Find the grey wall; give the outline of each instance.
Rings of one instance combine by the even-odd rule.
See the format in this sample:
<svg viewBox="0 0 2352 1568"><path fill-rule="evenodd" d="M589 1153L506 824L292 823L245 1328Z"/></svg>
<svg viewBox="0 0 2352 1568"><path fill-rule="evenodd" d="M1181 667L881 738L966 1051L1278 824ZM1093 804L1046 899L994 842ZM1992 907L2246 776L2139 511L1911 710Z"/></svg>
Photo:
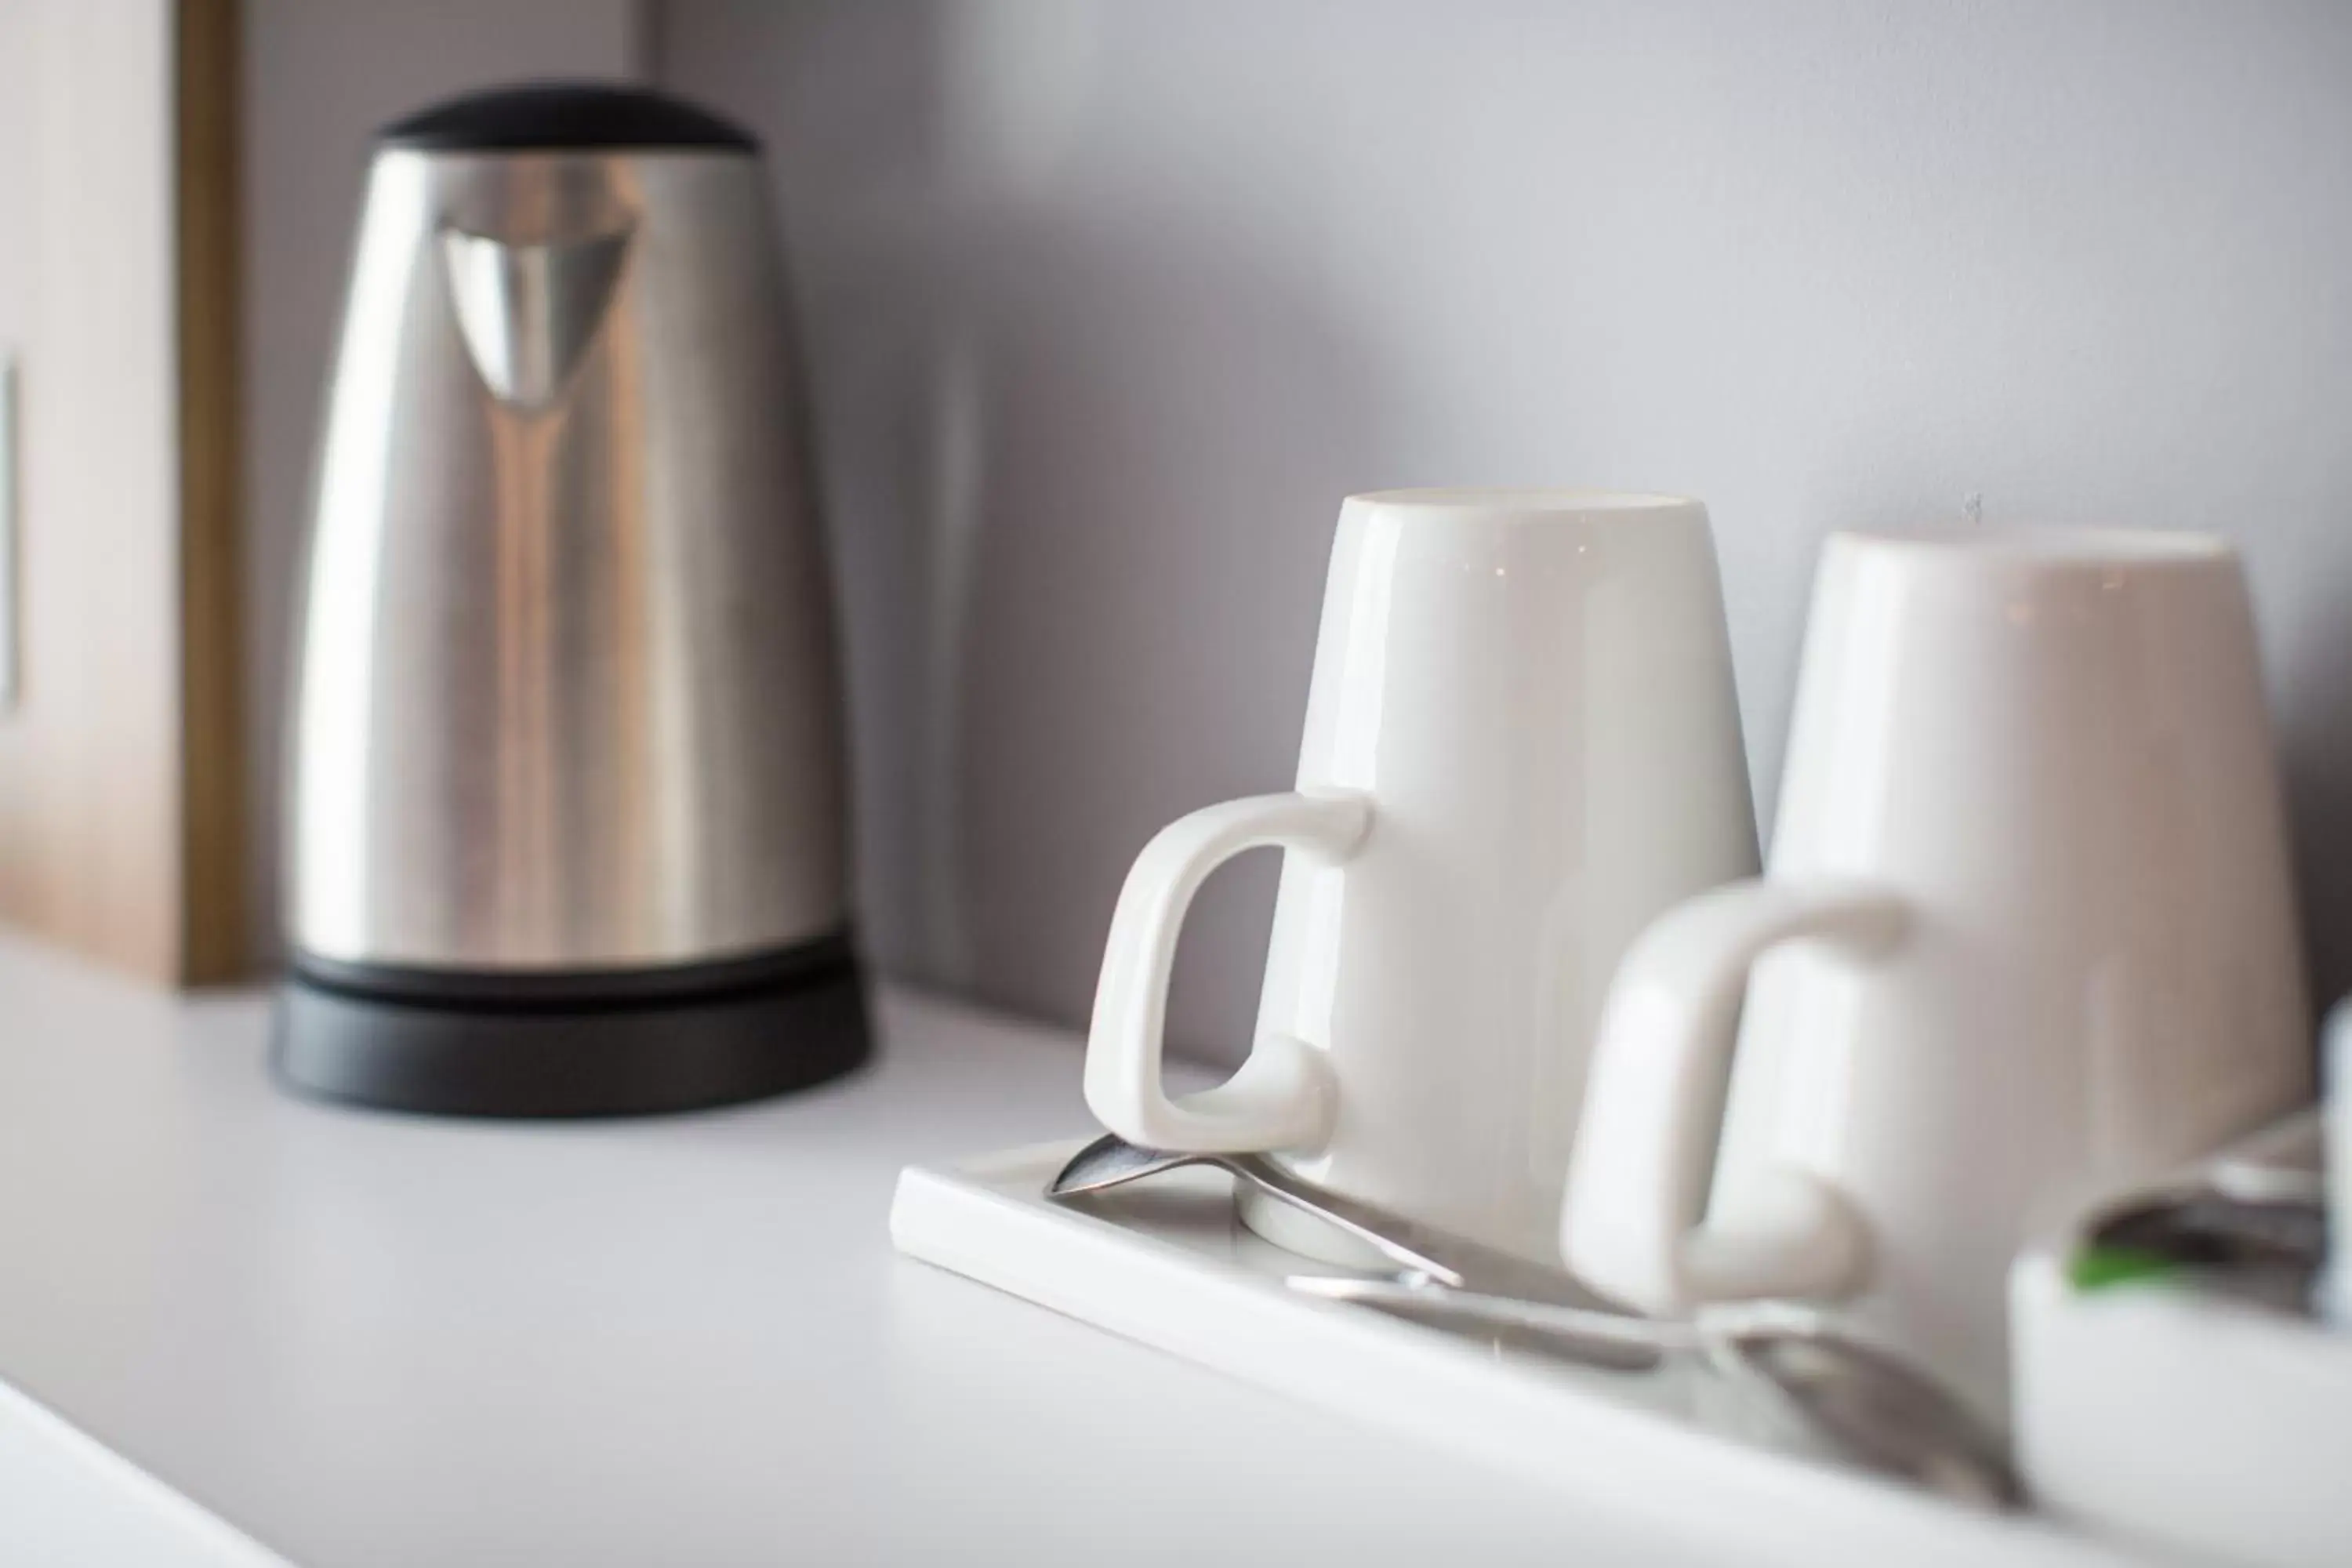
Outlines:
<svg viewBox="0 0 2352 1568"><path fill-rule="evenodd" d="M1128 859L1155 826L1196 805L1288 782L1329 527L1347 491L1417 483L1569 482L1695 492L1716 515L1758 801L1769 823L1815 545L1831 528L1959 516L2221 530L2248 552L2290 778L2319 984L2352 983L2352 8L2317 4L1454 4L1315 0L734 5L674 0L662 10L660 74L751 121L769 139L812 331L824 454L848 602L867 910L890 964L1024 1011L1083 1018L1109 908ZM1205 897L1180 970L1178 1037L1230 1053L1251 1018L1272 878L1253 866Z"/></svg>

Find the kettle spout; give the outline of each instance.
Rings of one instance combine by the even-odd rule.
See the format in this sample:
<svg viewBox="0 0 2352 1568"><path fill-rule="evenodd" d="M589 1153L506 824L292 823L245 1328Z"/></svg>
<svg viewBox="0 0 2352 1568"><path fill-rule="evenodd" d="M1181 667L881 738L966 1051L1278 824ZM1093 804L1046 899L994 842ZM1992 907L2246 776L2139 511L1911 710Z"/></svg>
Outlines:
<svg viewBox="0 0 2352 1568"><path fill-rule="evenodd" d="M461 336L482 382L499 400L527 412L541 412L559 401L605 314L625 258L631 231L624 229L562 242L513 243L447 227L441 233L441 251Z"/></svg>

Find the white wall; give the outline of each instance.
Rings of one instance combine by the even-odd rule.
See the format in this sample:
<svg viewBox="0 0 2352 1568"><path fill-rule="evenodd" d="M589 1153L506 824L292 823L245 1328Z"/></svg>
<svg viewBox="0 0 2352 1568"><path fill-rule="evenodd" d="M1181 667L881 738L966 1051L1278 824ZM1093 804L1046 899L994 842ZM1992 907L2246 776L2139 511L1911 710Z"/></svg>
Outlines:
<svg viewBox="0 0 2352 1568"><path fill-rule="evenodd" d="M1083 1016L1110 904L1129 858L1155 826L1195 805L1288 782L1329 527L1345 492L1413 483L1571 482L1696 492L1716 514L1757 793L1768 824L1814 551L1829 529L1960 515L2223 530L2248 552L2284 734L2322 986L2352 985L2352 8L2317 4L1754 4L1357 0L999 0L772 5L670 0L658 45L664 79L750 121L768 138L809 320L822 444L848 605L867 910L888 962L1039 1014ZM1202 901L1180 977L1179 1037L1230 1051L1252 1016L1271 876L1254 866Z"/></svg>

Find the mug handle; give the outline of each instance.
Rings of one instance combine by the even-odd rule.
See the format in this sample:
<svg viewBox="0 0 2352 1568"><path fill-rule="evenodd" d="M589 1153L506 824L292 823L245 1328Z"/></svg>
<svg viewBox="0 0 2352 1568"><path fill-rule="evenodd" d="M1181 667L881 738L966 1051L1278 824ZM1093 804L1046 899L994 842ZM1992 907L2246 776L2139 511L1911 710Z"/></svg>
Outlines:
<svg viewBox="0 0 2352 1568"><path fill-rule="evenodd" d="M1860 1289L1869 1271L1866 1224L1832 1184L1809 1173L1784 1167L1744 1195L1739 1215L1701 1226L1735 1028L1751 965L1771 947L1791 941L1814 941L1853 961L1872 962L1897 944L1909 926L1908 908L1896 893L1867 883L1748 879L1692 898L1657 920L1627 950L1612 983L1599 1026L1561 1215L1561 1258L1591 1286L1649 1314L1685 1314L1705 1301L1783 1296L1831 1300Z"/></svg>
<svg viewBox="0 0 2352 1568"><path fill-rule="evenodd" d="M1161 829L1140 853L1126 879L1112 919L1090 1027L1085 1077L1087 1103L1106 1130L1145 1148L1184 1152L1234 1152L1318 1148L1330 1135L1337 1110L1337 1085L1323 1050L1291 1037L1270 1033L1256 1039L1245 1062L1225 1084L1179 1101L1170 1100L1160 1083L1166 1000L1177 939L1191 900L1210 874L1227 858L1251 848L1271 845L1334 863L1350 858L1370 830L1373 807L1360 794L1303 791L1239 799L1199 810Z"/></svg>

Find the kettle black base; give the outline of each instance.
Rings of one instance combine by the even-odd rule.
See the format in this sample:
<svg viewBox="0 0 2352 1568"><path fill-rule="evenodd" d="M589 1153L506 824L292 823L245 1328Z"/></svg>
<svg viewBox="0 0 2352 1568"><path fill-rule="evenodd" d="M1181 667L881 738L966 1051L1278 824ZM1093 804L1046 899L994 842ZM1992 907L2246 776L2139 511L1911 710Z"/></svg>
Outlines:
<svg viewBox="0 0 2352 1568"><path fill-rule="evenodd" d="M272 1071L290 1089L325 1100L407 1111L492 1117L600 1117L682 1111L769 1097L812 1086L853 1070L871 1055L871 1032L853 943L845 934L758 957L671 968L541 974L421 970L345 963L297 953L278 1000L272 1048Z"/></svg>

